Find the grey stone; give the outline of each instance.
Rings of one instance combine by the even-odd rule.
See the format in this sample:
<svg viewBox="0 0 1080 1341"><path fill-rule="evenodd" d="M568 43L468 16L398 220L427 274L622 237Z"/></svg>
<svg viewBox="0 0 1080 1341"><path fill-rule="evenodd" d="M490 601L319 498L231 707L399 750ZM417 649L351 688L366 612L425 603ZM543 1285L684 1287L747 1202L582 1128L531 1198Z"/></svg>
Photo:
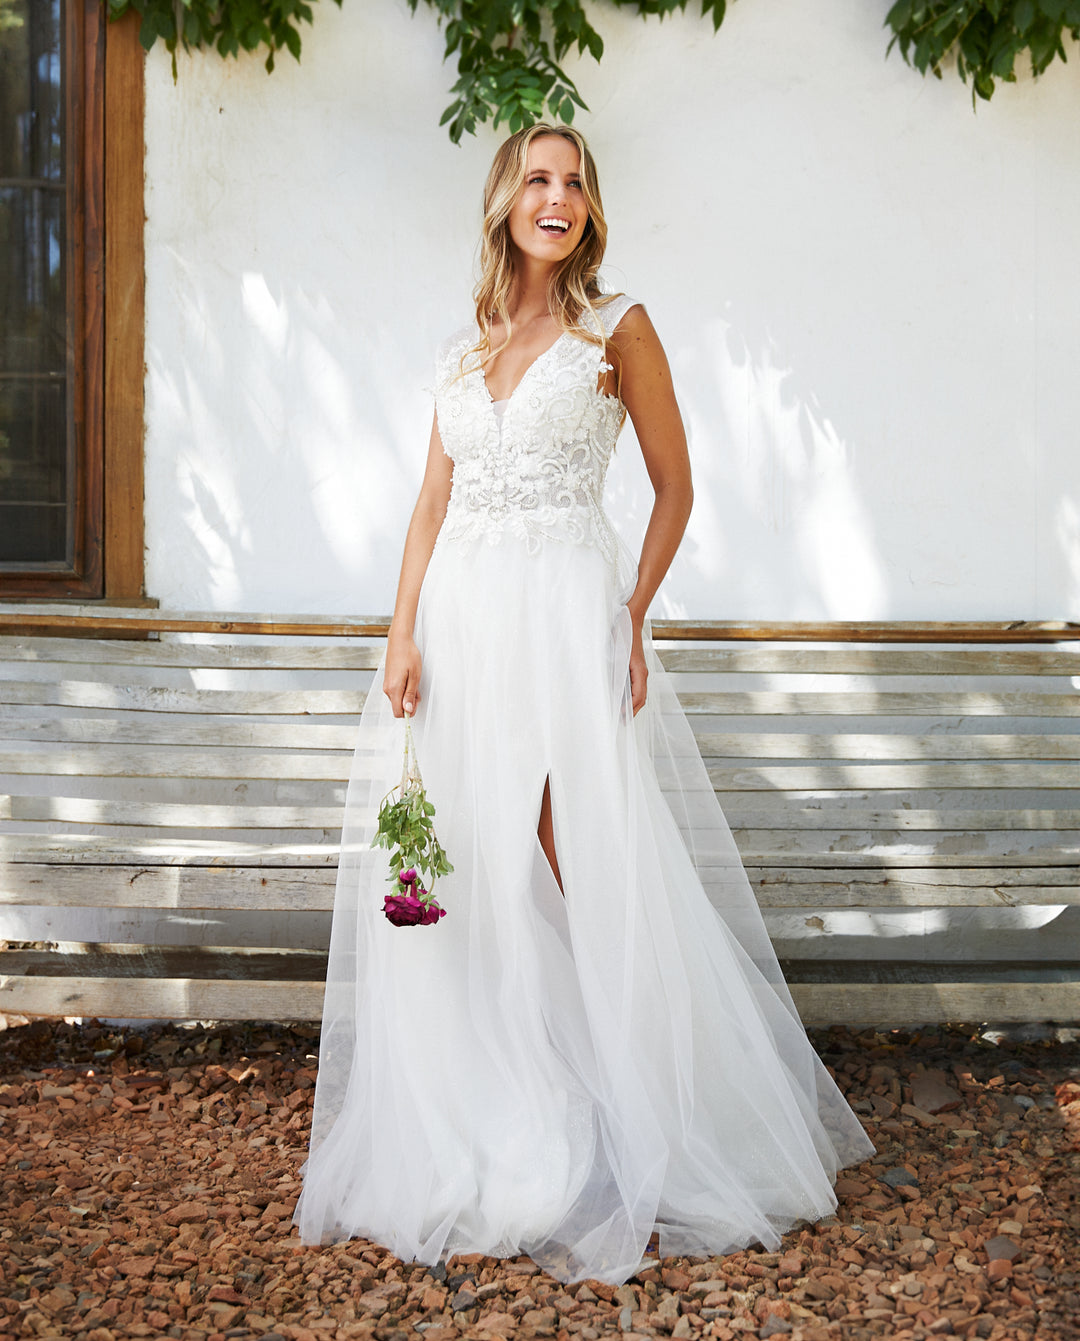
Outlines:
<svg viewBox="0 0 1080 1341"><path fill-rule="evenodd" d="M766 1339L774 1336L792 1332L791 1324L775 1314L771 1314L758 1332L758 1338Z"/></svg>
<svg viewBox="0 0 1080 1341"><path fill-rule="evenodd" d="M918 1186L918 1180L916 1176L901 1166L894 1166L883 1173L880 1180L894 1189L901 1186Z"/></svg>
<svg viewBox="0 0 1080 1341"><path fill-rule="evenodd" d="M985 1242L984 1248L990 1261L999 1260L1013 1261L1020 1255L1022 1250L1019 1244L1007 1236L998 1235Z"/></svg>
<svg viewBox="0 0 1080 1341"><path fill-rule="evenodd" d="M711 1293L728 1289L728 1283L720 1278L711 1278L707 1280L692 1282L688 1292L692 1298L703 1298Z"/></svg>

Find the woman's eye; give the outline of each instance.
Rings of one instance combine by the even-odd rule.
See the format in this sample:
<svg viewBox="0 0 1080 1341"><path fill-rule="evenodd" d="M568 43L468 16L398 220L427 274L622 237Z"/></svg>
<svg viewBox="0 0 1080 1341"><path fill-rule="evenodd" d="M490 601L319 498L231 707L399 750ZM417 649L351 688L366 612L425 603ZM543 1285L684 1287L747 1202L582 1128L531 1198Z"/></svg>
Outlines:
<svg viewBox="0 0 1080 1341"><path fill-rule="evenodd" d="M540 175L535 175L529 179L528 184L533 184L544 183L546 179Z"/></svg>

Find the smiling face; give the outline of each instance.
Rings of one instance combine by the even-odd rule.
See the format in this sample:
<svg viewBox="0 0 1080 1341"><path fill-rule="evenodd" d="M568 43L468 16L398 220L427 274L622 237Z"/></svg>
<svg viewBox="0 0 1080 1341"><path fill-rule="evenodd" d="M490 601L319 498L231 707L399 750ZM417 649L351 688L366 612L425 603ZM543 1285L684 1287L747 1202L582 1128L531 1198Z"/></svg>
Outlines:
<svg viewBox="0 0 1080 1341"><path fill-rule="evenodd" d="M570 255L580 242L590 217L580 178L580 153L572 142L558 135L540 135L528 147L525 178L507 221L516 258L528 257L545 264L555 264Z"/></svg>

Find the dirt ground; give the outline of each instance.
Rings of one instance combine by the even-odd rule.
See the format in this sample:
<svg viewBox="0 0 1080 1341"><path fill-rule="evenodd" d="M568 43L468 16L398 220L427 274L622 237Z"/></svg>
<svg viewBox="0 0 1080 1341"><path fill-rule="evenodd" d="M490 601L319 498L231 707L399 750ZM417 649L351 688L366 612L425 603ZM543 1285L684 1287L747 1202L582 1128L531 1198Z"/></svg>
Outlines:
<svg viewBox="0 0 1080 1341"><path fill-rule="evenodd" d="M300 1246L289 1223L305 1152L316 1068L317 1029L268 1025L133 1028L15 1021L0 1036L0 1134L4 1157L0 1198L0 1338L69 1337L89 1341L134 1337L331 1341L372 1336L378 1341L509 1341L529 1337L595 1341L604 1335L851 1341L958 1336L1020 1341L1080 1338L1080 1046L1049 1030L1026 1041L962 1027L884 1033L829 1030L811 1036L875 1141L877 1157L840 1177L838 1215L786 1235L779 1252L750 1249L724 1258L653 1261L617 1290L594 1281L563 1287L525 1260L458 1257L436 1267L403 1263L364 1240L322 1249Z"/></svg>

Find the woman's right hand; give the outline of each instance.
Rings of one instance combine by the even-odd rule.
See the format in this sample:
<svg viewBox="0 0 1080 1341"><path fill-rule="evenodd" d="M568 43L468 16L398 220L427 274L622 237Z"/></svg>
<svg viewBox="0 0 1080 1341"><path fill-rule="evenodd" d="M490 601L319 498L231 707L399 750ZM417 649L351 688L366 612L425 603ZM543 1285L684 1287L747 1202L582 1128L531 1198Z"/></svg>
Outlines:
<svg viewBox="0 0 1080 1341"><path fill-rule="evenodd" d="M412 636L397 636L391 633L388 642L384 674L383 691L390 701L394 716L400 718L407 712L413 716L420 701L419 688L421 669L421 654Z"/></svg>

